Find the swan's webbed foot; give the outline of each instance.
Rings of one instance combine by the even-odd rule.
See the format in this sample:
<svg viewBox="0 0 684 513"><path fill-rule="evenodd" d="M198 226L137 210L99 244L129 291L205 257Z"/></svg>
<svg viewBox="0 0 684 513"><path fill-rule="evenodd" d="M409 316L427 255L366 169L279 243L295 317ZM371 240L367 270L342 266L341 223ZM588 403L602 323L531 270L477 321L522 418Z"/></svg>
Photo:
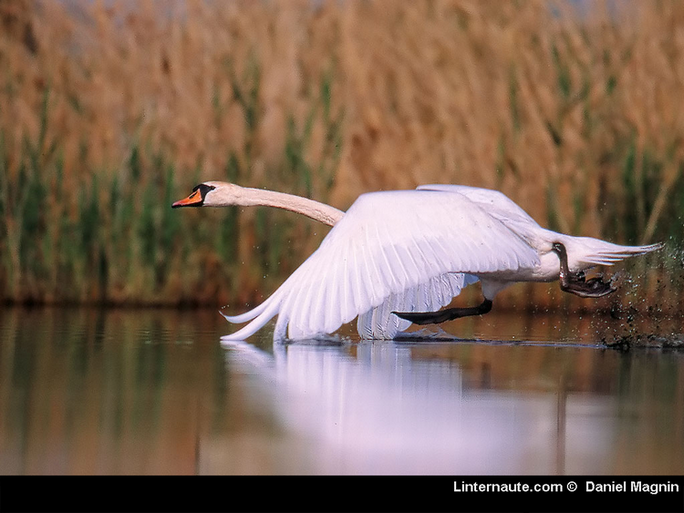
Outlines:
<svg viewBox="0 0 684 513"><path fill-rule="evenodd" d="M420 325L433 324L437 324L466 316L481 315L489 312L492 307L492 300L485 299L482 304L476 307L460 308L451 308L434 312L391 312L401 318Z"/></svg>
<svg viewBox="0 0 684 513"><path fill-rule="evenodd" d="M574 277L569 277L565 283L561 282L561 289L564 291L569 292L584 298L599 298L615 292L617 289L613 284L613 280L605 281L600 277L596 277L586 281L584 279L578 280L574 279Z"/></svg>
<svg viewBox="0 0 684 513"><path fill-rule="evenodd" d="M613 286L613 280L605 281L602 279L602 275L586 280L585 272L581 270L576 273L569 272L567 253L565 246L558 241L553 244L553 251L558 254L560 261L560 270L559 277L561 290L586 298L599 298L614 292L618 289Z"/></svg>

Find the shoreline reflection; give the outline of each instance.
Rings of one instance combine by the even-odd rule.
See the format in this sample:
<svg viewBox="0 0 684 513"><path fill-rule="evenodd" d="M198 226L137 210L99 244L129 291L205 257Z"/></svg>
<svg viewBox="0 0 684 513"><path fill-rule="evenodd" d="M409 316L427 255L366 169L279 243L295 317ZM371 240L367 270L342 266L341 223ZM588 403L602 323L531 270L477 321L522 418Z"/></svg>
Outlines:
<svg viewBox="0 0 684 513"><path fill-rule="evenodd" d="M558 315L517 320L503 315L452 327L448 330L480 341L456 340L436 342L347 342L330 346L297 344L275 347L269 338L224 349L218 340L227 327L216 311L130 310L66 308L0 309L0 474L254 474L450 473L684 474L684 352L649 349L622 352L597 348L595 327L601 320Z"/></svg>

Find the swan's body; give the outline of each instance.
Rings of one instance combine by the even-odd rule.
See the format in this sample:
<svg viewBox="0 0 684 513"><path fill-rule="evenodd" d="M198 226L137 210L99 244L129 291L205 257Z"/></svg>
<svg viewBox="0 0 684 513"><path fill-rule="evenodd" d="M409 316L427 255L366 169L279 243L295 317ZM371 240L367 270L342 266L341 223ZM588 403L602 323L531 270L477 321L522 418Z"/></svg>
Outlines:
<svg viewBox="0 0 684 513"><path fill-rule="evenodd" d="M248 338L278 314L274 339L300 339L331 333L358 316L358 332L364 338L392 338L409 326L411 316L422 317L425 322L442 322L432 313L447 305L465 286L480 280L485 301L481 306L459 316L485 313L498 292L513 283L523 281L544 282L558 279L561 272L561 257L567 261L565 279L575 277L575 285L581 291L583 280L576 274L595 265L610 265L625 258L658 249L661 245L639 246L621 246L593 238L568 236L542 228L521 208L500 192L466 186L444 185L421 186L417 190L377 192L361 195L346 213L314 201L280 193L244 188L220 182L207 182L197 187L193 195L173 206L269 205L299 212L333 226L317 250L261 305L241 315L225 318L234 323L251 322L226 338L236 340ZM567 251L563 256L553 244L558 244ZM612 289L590 297L609 293Z"/></svg>

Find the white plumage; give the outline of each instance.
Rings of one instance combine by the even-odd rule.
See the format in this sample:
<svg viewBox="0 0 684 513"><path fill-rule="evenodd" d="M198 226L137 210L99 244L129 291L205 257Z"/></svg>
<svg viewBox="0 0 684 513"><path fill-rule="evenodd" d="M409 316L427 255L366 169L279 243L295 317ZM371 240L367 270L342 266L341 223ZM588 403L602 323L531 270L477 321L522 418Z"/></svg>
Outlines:
<svg viewBox="0 0 684 513"><path fill-rule="evenodd" d="M627 257L641 254L660 248L659 244L647 246L620 246L593 238L568 236L542 228L521 208L500 192L472 187L448 185L421 186L415 191L374 192L361 195L345 214L331 207L303 198L216 182L205 182L188 199L177 202L173 206L269 205L299 212L334 226L316 250L264 303L241 315L224 317L233 323L252 322L224 339L239 340L251 336L277 315L274 339L303 339L331 333L358 316L358 333L365 338L390 339L412 324L391 312L434 312L447 305L466 286L480 279L484 297L490 301L503 288L518 281L551 281L559 278L559 256L553 250L553 242L561 242L567 249L569 269L575 272L600 264L610 265Z"/></svg>

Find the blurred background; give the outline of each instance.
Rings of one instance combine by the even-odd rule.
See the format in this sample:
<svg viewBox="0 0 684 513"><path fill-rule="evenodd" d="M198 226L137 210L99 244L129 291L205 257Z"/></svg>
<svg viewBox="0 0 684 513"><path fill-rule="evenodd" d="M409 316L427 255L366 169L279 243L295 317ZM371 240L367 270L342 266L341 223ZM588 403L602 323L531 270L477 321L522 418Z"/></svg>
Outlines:
<svg viewBox="0 0 684 513"><path fill-rule="evenodd" d="M328 229L294 214L266 209L171 210L170 205L202 180L224 180L306 196L346 209L361 192L414 187L426 183L453 183L500 189L548 228L632 245L664 240L667 250L634 262L619 295L591 303L559 293L557 285L519 285L502 294L497 306L609 308L619 304L677 312L682 290L682 213L684 209L684 111L684 5L680 2L515 2L452 0L411 2L378 1L57 1L5 0L0 3L0 298L3 302L138 305L225 305L243 308L271 293L316 247Z"/></svg>
<svg viewBox="0 0 684 513"><path fill-rule="evenodd" d="M603 342L667 341L682 345L684 162L684 2L675 1L285 0L280 1L232 0L0 0L0 305L0 323L0 473L434 473L684 474L684 353L648 347L610 351ZM354 328L344 328L338 345L274 344L268 328L242 345L222 347L218 338L233 329L215 312L220 305L237 314L265 299L318 245L329 229L297 214L266 208L170 209L204 180L223 180L305 196L345 209L363 192L445 182L500 189L549 229L627 244L665 242L664 250L620 265L619 293L588 301L561 292L557 284L519 284L499 294L492 314L459 320L443 328L461 338L443 342L360 341L345 337ZM464 304L480 303L479 285L455 299Z"/></svg>

